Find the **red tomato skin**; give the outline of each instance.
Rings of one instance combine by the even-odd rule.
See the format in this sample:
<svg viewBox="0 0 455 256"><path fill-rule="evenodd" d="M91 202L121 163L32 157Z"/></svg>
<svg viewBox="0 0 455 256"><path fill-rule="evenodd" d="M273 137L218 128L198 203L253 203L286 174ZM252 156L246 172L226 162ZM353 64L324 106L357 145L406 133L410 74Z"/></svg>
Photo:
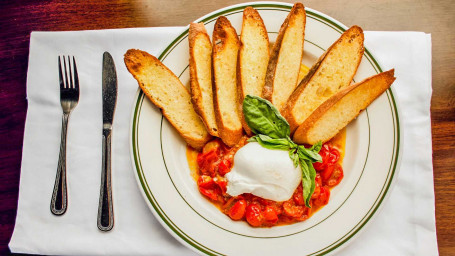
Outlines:
<svg viewBox="0 0 455 256"><path fill-rule="evenodd" d="M313 200L313 204L317 206L322 206L327 204L329 200L330 196L330 190L328 187L324 186L321 187L321 188L319 197Z"/></svg>
<svg viewBox="0 0 455 256"><path fill-rule="evenodd" d="M214 188L214 187L216 184L213 179L209 176L205 175L201 175L198 180L197 185L198 183L198 187L206 188L207 189Z"/></svg>
<svg viewBox="0 0 455 256"><path fill-rule="evenodd" d="M292 200L287 200L289 201L284 202L282 206L283 206L283 210L285 215L295 218L299 218L304 212L304 207L296 205L293 204Z"/></svg>
<svg viewBox="0 0 455 256"><path fill-rule="evenodd" d="M214 177L217 166L217 162L220 156L220 151L219 149L215 149L204 153L199 153L197 157L197 160L198 166L202 174L210 175L210 176Z"/></svg>
<svg viewBox="0 0 455 256"><path fill-rule="evenodd" d="M340 156L340 154L338 150L332 147L331 147L328 155L327 162L329 164L333 164L337 162Z"/></svg>
<svg viewBox="0 0 455 256"><path fill-rule="evenodd" d="M333 171L330 177L327 181L326 184L331 187L338 185L344 177L343 168L338 163L333 166Z"/></svg>
<svg viewBox="0 0 455 256"><path fill-rule="evenodd" d="M322 185L322 179L320 174L316 174L315 181L315 189L311 198L311 199L315 199L319 196L320 192L320 188Z"/></svg>
<svg viewBox="0 0 455 256"><path fill-rule="evenodd" d="M267 222L272 223L276 223L278 221L278 217L277 213L274 208L270 206L266 206L264 212L264 217Z"/></svg>
<svg viewBox="0 0 455 256"><path fill-rule="evenodd" d="M252 203L247 206L245 216L247 221L251 226L258 227L262 225L263 221L263 216L261 211L261 207L257 204L256 203Z"/></svg>
<svg viewBox="0 0 455 256"><path fill-rule="evenodd" d="M218 201L218 195L215 191L211 189L207 189L199 187L199 191L202 192L200 193L212 200L217 201Z"/></svg>
<svg viewBox="0 0 455 256"><path fill-rule="evenodd" d="M227 180L218 176L217 175L217 180L215 182L221 190L223 194L226 193L227 187Z"/></svg>
<svg viewBox="0 0 455 256"><path fill-rule="evenodd" d="M229 172L230 172L231 168L231 162L229 160L225 159L224 159L219 163L218 168L218 173L222 176L223 176Z"/></svg>
<svg viewBox="0 0 455 256"><path fill-rule="evenodd" d="M322 162L317 162L313 163L313 166L316 171L321 171L325 169L326 165Z"/></svg>
<svg viewBox="0 0 455 256"><path fill-rule="evenodd" d="M223 201L221 195L222 191L221 190L215 181L209 176L205 175L201 175L199 178L197 183L199 191L205 196L215 201Z"/></svg>
<svg viewBox="0 0 455 256"><path fill-rule="evenodd" d="M297 193L294 193L293 198L296 205L305 205L305 200L303 200L303 196L302 191L298 191L297 189ZM298 193L299 192L301 193Z"/></svg>
<svg viewBox="0 0 455 256"><path fill-rule="evenodd" d="M320 172L322 180L325 182L327 182L330 178L332 175L334 168L334 166L333 165L329 165L321 172Z"/></svg>
<svg viewBox="0 0 455 256"><path fill-rule="evenodd" d="M243 218L245 214L247 202L245 200L241 199L242 200L239 200L230 208L229 213L230 218L234 220L239 220Z"/></svg>
<svg viewBox="0 0 455 256"><path fill-rule="evenodd" d="M321 156L322 160L321 164L320 162L313 163L313 168L314 166L315 170L320 172L325 170L325 169L331 165L335 164L338 160L340 156L340 154L338 150L330 145L329 143L325 143L321 149L319 153Z"/></svg>

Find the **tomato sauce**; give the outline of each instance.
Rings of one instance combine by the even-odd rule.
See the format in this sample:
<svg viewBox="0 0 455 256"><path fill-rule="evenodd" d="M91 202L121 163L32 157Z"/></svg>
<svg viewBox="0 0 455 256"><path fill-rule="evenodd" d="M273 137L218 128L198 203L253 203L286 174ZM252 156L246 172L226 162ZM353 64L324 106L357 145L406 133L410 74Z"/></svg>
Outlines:
<svg viewBox="0 0 455 256"><path fill-rule="evenodd" d="M345 130L343 129L338 135L328 142L324 143L322 148L319 153L323 159L323 163L314 163L313 165L317 173L316 178L316 186L310 201L311 208L305 207L302 190L302 183L298 186L293 195L289 200L282 202L278 202L261 198L248 193L233 197L226 193L227 181L224 175L230 171L233 165L234 156L238 149L247 143L247 137L244 137L239 144L231 148L227 147L220 139L215 139L207 143L203 148L202 152L198 152L189 147L187 149L187 157L192 176L198 185L199 192L218 208L222 212L235 221L245 221L255 227L267 227L290 224L303 221L307 219L317 210L328 203L330 198L330 189L339 184L344 175L342 167L342 160L344 156L345 140Z"/></svg>

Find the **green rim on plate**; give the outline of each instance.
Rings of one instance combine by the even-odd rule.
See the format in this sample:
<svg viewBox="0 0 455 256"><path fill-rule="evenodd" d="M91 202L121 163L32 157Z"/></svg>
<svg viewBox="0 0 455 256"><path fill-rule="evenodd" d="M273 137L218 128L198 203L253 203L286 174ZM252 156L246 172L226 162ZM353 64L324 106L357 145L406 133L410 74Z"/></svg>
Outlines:
<svg viewBox="0 0 455 256"><path fill-rule="evenodd" d="M148 201L157 215L168 229L178 238L192 249L200 253L208 255L224 255L208 247L193 239L179 228L164 212L154 196L144 176L144 171L142 167L138 147L138 124L140 112L145 96L139 89L133 113L132 132L132 153L134 165L138 179ZM386 181L383 185L382 189L371 208L363 218L348 232L342 237L328 246L308 255L324 255L333 251L343 245L360 231L369 221L375 214L382 204L391 186L394 176L396 175L399 158L400 140L400 127L398 110L392 90L390 88L386 93L393 117L394 133L394 144L393 153ZM252 6L258 10L273 10L289 12L292 7L290 4L278 3L245 3L217 11L206 16L197 21L207 24L214 21L219 15L231 15L242 11L247 6ZM316 11L306 8L307 17L323 23L341 34L346 30L346 27L340 23ZM164 61L170 52L188 36L188 29L186 29L165 49L159 57L160 61ZM382 72L382 69L369 51L366 48L364 55L374 69L378 73ZM160 130L162 130L163 117L162 117ZM319 46L306 40L308 42L324 50ZM183 197L181 198L197 213L186 201ZM166 167L165 159L163 155L163 160ZM180 193L173 183L178 193ZM307 228L297 233L307 230ZM198 213L203 219L207 220ZM182 73L188 68L186 67ZM162 155L163 151L161 147Z"/></svg>

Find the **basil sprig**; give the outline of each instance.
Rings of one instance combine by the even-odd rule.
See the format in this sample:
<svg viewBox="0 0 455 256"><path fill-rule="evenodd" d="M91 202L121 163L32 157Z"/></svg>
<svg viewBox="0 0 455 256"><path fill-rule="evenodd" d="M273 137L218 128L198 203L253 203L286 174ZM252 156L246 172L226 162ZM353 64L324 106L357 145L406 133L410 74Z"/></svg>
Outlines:
<svg viewBox="0 0 455 256"><path fill-rule="evenodd" d="M322 146L321 142L316 143L310 148L306 148L293 142L290 137L290 128L288 122L282 117L277 109L268 101L257 96L247 95L243 102L243 111L245 119L249 127L256 135L249 139L250 142L258 142L262 147L277 150L285 150L289 151L289 155L295 167L300 166L302 173L303 196L306 207L310 207L309 203L315 188L315 180L316 172L313 166L313 162L321 162L322 158L318 153Z"/></svg>

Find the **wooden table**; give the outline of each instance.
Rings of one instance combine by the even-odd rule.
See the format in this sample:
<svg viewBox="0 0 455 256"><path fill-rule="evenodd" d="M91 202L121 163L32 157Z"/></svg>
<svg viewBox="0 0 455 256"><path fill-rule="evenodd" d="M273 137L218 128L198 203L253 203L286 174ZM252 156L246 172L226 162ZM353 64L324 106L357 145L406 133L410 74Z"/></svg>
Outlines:
<svg viewBox="0 0 455 256"><path fill-rule="evenodd" d="M170 26L183 26L203 15L219 8L242 2L238 0L222 0L200 1L178 0L139 0L131 1L119 0L73 1L64 2L52 0L38 1L4 1L0 3L0 156L0 255L9 253L7 246L14 227L17 203L24 124L27 109L26 84L30 32L35 30L50 31L99 29L137 27ZM438 240L440 255L455 255L455 46L455 0L422 0L418 1L402 0L344 0L330 1L310 0L304 2L305 5L329 15L349 26L356 24L367 30L423 31L432 34L433 52L433 92L431 112L432 124L434 179L436 202L436 216Z"/></svg>

